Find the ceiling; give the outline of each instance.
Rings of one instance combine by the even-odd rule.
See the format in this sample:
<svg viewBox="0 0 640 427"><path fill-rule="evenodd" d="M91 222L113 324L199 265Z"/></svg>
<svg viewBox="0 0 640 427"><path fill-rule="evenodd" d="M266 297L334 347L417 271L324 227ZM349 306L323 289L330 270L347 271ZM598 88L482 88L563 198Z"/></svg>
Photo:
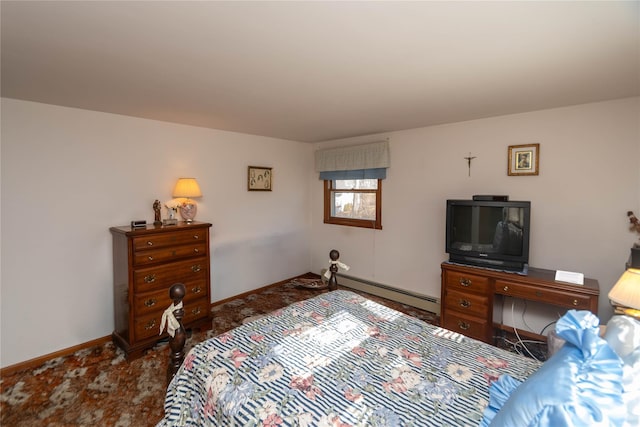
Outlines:
<svg viewBox="0 0 640 427"><path fill-rule="evenodd" d="M4 1L0 2L1 26L1 94L5 97L306 142L329 140L640 95L640 1L571 2L490 2L470 1L380 2L162 1L148 2Z"/></svg>

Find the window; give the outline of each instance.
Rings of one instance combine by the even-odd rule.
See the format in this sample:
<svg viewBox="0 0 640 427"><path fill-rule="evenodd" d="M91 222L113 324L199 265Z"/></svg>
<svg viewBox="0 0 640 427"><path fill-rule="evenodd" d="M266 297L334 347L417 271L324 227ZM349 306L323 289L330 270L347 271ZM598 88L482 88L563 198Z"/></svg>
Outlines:
<svg viewBox="0 0 640 427"><path fill-rule="evenodd" d="M324 223L369 228L382 229L381 218L381 179L347 179L345 180L324 180Z"/></svg>

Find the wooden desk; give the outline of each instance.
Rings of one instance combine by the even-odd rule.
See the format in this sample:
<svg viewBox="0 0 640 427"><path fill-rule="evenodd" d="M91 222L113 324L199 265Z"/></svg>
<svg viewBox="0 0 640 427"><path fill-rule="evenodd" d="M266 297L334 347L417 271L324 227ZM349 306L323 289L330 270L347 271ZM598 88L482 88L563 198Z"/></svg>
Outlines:
<svg viewBox="0 0 640 427"><path fill-rule="evenodd" d="M555 271L529 267L528 276L454 264L444 262L441 266L442 270L441 305L441 326L488 343L493 344L494 328L500 326L493 323L494 298L511 297L540 302L569 309L590 310L597 316L599 291L599 286L597 280L585 278L584 285L577 285L555 281Z"/></svg>

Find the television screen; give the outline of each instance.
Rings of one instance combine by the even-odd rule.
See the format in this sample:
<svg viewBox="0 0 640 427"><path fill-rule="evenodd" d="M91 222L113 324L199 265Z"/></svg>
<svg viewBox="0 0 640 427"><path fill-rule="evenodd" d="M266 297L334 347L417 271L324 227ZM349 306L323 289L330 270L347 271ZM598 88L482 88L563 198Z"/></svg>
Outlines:
<svg viewBox="0 0 640 427"><path fill-rule="evenodd" d="M528 263L530 212L530 202L502 201L447 200L447 225L446 250L450 256L450 261L490 267L494 266L501 269L514 270L521 270Z"/></svg>

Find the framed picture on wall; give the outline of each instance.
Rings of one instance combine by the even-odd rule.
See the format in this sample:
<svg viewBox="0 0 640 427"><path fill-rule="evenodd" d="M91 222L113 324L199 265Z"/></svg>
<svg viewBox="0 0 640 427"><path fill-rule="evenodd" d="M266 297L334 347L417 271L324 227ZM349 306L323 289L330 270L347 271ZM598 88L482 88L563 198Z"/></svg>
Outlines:
<svg viewBox="0 0 640 427"><path fill-rule="evenodd" d="M508 175L512 176L539 175L539 162L540 144L535 144L513 145L508 147Z"/></svg>
<svg viewBox="0 0 640 427"><path fill-rule="evenodd" d="M248 191L272 191L272 183L273 181L272 168L268 167L254 166L248 166Z"/></svg>

